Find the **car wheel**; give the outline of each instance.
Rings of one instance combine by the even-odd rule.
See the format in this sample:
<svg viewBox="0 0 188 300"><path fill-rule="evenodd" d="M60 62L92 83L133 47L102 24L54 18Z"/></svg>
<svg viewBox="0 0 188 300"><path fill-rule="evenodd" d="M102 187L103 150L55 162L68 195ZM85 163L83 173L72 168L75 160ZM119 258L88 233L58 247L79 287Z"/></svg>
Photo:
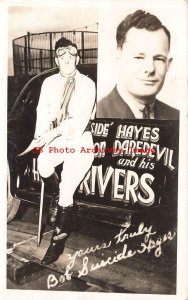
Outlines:
<svg viewBox="0 0 188 300"><path fill-rule="evenodd" d="M14 197L11 193L11 179L9 167L8 165L7 176L8 174L8 178L7 195L7 223L8 223L13 220L17 213L20 206L21 200L18 199Z"/></svg>

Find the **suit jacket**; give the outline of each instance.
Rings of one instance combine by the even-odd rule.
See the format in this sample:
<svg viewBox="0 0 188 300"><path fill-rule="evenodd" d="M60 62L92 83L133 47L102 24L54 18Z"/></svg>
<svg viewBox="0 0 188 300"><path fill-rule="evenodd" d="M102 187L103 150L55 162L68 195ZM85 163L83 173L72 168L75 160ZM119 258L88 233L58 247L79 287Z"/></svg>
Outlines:
<svg viewBox="0 0 188 300"><path fill-rule="evenodd" d="M100 100L97 105L97 112L96 114L97 118L118 118L131 119L135 119L135 117L129 106L126 103L119 94L117 90L117 87L113 87L115 88L105 97ZM176 109L158 100L156 100L154 108L154 118L157 119L166 120L164 119L171 120L178 120L179 118L179 111Z"/></svg>

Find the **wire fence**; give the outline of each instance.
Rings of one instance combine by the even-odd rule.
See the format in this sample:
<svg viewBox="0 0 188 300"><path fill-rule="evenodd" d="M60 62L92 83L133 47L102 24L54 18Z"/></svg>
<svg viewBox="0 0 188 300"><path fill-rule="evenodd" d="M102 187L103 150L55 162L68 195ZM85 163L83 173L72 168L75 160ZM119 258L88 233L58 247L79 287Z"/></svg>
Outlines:
<svg viewBox="0 0 188 300"><path fill-rule="evenodd" d="M35 34L27 33L27 35L18 38L13 40L13 51L14 71L14 75L19 75L23 74L28 75L32 75L37 74L45 70L55 67L55 53L54 49L56 41L62 37L69 39L78 46L78 53L80 57L80 64L97 64L98 40L98 33L89 31L65 31L63 32L48 32Z"/></svg>

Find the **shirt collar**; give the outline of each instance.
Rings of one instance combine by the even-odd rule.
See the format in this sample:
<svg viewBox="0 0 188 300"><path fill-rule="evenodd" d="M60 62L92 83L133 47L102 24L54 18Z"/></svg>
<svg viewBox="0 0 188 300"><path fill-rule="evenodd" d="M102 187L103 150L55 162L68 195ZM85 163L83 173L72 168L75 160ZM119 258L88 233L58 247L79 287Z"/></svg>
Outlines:
<svg viewBox="0 0 188 300"><path fill-rule="evenodd" d="M60 70L59 73L58 73L60 78L64 81L65 81L70 77L65 77L61 75ZM79 75L80 73L77 68L76 71L73 77L77 78Z"/></svg>
<svg viewBox="0 0 188 300"><path fill-rule="evenodd" d="M121 94L121 90L120 92L117 85L117 90L120 95L122 98L130 108L132 111L135 117L135 118L142 119L143 117L143 112L142 112L145 106L145 105L140 103L133 99L130 99L127 95L125 100L125 97ZM150 118L153 119L154 119L154 111L155 101L157 100L154 100L150 105L149 103L150 111Z"/></svg>

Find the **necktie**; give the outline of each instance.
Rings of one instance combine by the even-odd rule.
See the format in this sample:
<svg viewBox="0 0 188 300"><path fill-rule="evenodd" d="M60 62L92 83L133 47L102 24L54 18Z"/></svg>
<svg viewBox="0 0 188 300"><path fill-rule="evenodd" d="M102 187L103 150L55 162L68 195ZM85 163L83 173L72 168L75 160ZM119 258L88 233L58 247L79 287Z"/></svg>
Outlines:
<svg viewBox="0 0 188 300"><path fill-rule="evenodd" d="M150 107L147 103L142 111L143 115L143 119L150 119Z"/></svg>
<svg viewBox="0 0 188 300"><path fill-rule="evenodd" d="M60 109L57 115L57 117L55 121L54 127L58 126L61 121L67 119L68 117L68 108L69 102L71 98L73 92L75 88L75 78L73 77L69 78L68 78L65 84L63 92L62 100L60 105Z"/></svg>

